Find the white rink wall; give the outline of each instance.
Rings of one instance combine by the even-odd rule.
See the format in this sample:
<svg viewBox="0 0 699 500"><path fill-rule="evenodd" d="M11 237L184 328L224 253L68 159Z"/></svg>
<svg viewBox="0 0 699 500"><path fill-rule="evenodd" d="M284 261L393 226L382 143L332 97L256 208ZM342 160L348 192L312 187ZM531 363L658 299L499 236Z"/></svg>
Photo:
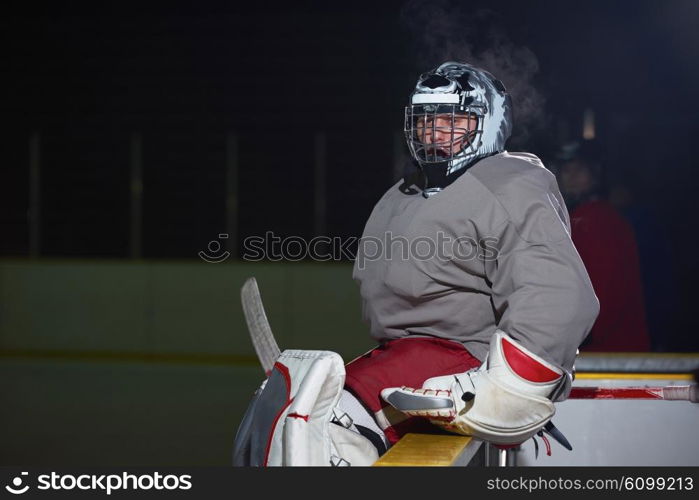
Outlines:
<svg viewBox="0 0 699 500"><path fill-rule="evenodd" d="M525 466L699 466L699 404L683 401L643 400L568 400L556 405L557 411L553 421L571 443L573 451L568 451L548 436L553 454L547 457L543 443L539 437L539 456L535 460L535 447L532 439L523 444L517 455L517 464ZM573 386L657 386L690 384L692 380L672 376L666 379L648 378L630 378L588 379L578 377Z"/></svg>

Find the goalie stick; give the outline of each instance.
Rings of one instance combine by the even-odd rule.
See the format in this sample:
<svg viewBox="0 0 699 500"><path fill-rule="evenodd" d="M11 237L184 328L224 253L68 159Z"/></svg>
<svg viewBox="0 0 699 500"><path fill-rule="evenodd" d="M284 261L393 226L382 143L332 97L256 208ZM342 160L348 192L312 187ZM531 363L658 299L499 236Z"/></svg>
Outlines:
<svg viewBox="0 0 699 500"><path fill-rule="evenodd" d="M689 401L695 403L699 402L697 396L697 384L691 385L683 385L659 387L573 387L568 399L645 399L666 400Z"/></svg>
<svg viewBox="0 0 699 500"><path fill-rule="evenodd" d="M243 311L253 345L259 360L266 375L269 376L276 361L281 353L273 334L263 306L261 297L255 277L250 277L246 281L241 289L241 299Z"/></svg>

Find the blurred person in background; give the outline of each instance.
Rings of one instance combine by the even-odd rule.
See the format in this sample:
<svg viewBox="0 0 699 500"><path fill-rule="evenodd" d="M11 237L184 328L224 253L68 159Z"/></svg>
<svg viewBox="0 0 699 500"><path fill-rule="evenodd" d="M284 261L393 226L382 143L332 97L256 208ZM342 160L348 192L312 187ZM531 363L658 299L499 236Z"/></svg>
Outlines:
<svg viewBox="0 0 699 500"><path fill-rule="evenodd" d="M647 328L638 252L634 230L630 224L605 198L602 171L601 156L598 145L592 141L568 143L561 148L556 156L557 174L561 191L569 211L573 241L584 263L600 303L600 313L589 335L581 347L581 351L609 351L642 352L650 350L650 340Z"/></svg>
<svg viewBox="0 0 699 500"><path fill-rule="evenodd" d="M658 352L683 350L682 341L675 337L678 330L672 323L677 316L676 305L679 301L677 290L678 285L672 267L672 249L668 239L660 236L666 233L661 227L660 220L652 208L640 200L630 182L615 183L610 190L609 201L629 222L633 228L637 243L647 324L652 350Z"/></svg>

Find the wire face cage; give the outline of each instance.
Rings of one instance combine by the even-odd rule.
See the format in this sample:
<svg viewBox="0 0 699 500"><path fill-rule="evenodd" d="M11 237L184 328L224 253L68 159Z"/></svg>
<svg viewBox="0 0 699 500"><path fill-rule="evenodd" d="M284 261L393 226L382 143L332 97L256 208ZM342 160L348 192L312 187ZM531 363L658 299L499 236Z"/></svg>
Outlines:
<svg viewBox="0 0 699 500"><path fill-rule="evenodd" d="M418 162L426 164L442 162L459 159L467 159L476 154L483 131L483 123L484 109L480 106L462 106L458 104L418 104L405 107L404 133L409 148L413 156Z"/></svg>

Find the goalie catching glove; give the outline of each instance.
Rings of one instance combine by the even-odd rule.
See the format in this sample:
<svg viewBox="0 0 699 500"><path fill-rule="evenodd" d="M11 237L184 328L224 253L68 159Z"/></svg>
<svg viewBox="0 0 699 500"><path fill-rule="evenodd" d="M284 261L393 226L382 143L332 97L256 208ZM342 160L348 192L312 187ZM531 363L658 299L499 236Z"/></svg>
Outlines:
<svg viewBox="0 0 699 500"><path fill-rule="evenodd" d="M473 436L495 444L504 445L518 445L533 436L549 422L555 412L552 400L567 376L564 371L534 354L499 329L491 340L490 351L486 360L480 367L460 374L429 378L419 390L407 387L383 389L381 397L395 408L410 416L426 417L434 424L455 433Z"/></svg>

